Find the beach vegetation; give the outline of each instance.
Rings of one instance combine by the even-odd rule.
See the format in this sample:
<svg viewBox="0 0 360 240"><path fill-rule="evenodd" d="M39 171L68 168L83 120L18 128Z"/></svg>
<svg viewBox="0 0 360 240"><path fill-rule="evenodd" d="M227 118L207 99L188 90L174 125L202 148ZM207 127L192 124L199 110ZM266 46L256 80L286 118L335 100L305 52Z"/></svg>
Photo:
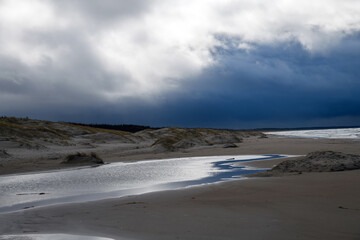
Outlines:
<svg viewBox="0 0 360 240"><path fill-rule="evenodd" d="M77 152L78 153L67 155L65 159L62 163L69 164L104 164L104 163L103 159L98 156L95 152L91 152L90 154Z"/></svg>
<svg viewBox="0 0 360 240"><path fill-rule="evenodd" d="M83 130L82 135L90 134L105 133L113 134L122 137L128 141L134 143L135 141L131 138L133 137L131 133L123 131L110 129L101 128L97 128L85 125L81 125L77 124L75 125L71 123L60 122L62 123L59 123L65 126L79 129Z"/></svg>

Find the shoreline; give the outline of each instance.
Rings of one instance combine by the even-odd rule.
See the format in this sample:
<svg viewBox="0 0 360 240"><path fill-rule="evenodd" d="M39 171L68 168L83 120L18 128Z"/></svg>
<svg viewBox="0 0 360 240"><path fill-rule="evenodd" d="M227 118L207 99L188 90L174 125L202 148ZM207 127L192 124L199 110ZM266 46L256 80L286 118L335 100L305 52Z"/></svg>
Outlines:
<svg viewBox="0 0 360 240"><path fill-rule="evenodd" d="M360 179L360 170L338 172L308 173L275 177L251 178L204 185L175 190L163 191L90 202L58 205L25 210L0 215L0 234L59 233L96 236L117 239L234 239L240 238L258 240L263 239L277 240L287 239L326 239L333 240L341 239L356 240L360 235L358 224L360 220L360 189L356 184ZM360 142L340 139L321 139L281 138L270 136L264 139L252 138L246 139L234 149L226 149L218 147L206 149L197 149L181 152L172 152L156 154L125 155L116 151L100 155L108 162L145 160L180 157L213 155L268 154L303 155L313 151L329 150L355 154L360 154ZM250 162L243 164L252 167L271 167L284 159Z"/></svg>

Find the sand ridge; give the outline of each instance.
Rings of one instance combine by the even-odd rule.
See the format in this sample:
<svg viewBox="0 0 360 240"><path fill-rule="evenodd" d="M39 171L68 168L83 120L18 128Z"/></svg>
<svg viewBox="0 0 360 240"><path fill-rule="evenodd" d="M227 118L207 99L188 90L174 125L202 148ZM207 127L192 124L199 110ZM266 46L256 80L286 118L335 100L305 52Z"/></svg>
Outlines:
<svg viewBox="0 0 360 240"><path fill-rule="evenodd" d="M302 156L295 158L291 158L280 162L269 170L259 173L251 174L247 176L263 177L276 176L294 174L301 174L305 172L333 172L340 171L355 170L360 169L360 155L341 153L343 152L325 151L317 151L308 153L306 156Z"/></svg>

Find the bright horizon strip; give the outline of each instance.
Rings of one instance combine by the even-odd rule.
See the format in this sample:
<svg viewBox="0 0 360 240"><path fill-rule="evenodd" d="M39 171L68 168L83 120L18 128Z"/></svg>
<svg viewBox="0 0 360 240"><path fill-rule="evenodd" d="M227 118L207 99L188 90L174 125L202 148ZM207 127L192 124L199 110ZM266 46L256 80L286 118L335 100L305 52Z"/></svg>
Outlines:
<svg viewBox="0 0 360 240"><path fill-rule="evenodd" d="M266 134L276 135L280 136L293 137L315 138L334 139L360 139L360 128L343 128L341 129L333 129L311 130L304 130L286 131L270 132L266 132Z"/></svg>

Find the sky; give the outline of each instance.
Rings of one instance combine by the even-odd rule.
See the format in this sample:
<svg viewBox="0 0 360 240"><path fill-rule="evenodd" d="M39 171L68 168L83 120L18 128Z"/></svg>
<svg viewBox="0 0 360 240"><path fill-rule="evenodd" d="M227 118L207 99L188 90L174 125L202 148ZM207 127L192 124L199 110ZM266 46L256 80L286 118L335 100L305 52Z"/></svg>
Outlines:
<svg viewBox="0 0 360 240"><path fill-rule="evenodd" d="M194 0L190 1L172 0L133 0L129 1L109 0L0 0L0 115L24 117L56 121L120 124L138 124L158 127L166 126L226 128L306 127L315 126L341 126L360 125L360 0L314 0L310 1L282 0Z"/></svg>

